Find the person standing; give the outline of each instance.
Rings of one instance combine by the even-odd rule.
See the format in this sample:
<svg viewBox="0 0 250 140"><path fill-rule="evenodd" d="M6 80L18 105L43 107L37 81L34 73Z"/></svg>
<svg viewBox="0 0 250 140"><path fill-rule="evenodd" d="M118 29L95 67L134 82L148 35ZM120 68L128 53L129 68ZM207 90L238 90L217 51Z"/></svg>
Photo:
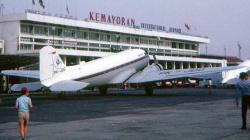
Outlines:
<svg viewBox="0 0 250 140"><path fill-rule="evenodd" d="M9 83L8 86L8 94L12 93L11 92L11 83Z"/></svg>
<svg viewBox="0 0 250 140"><path fill-rule="evenodd" d="M248 74L246 72L242 72L241 74L240 72L240 80L237 84L236 86L237 90L236 95L236 105L238 108L239 104L239 99L241 96L242 110L242 125L241 129L244 130L246 130L247 129L246 124L247 110L249 106L250 108L250 81L248 80L249 78Z"/></svg>
<svg viewBox="0 0 250 140"><path fill-rule="evenodd" d="M18 98L17 97L16 104L16 108L18 111L19 127L20 137L21 135L22 140L26 140L25 139L27 135L27 125L29 121L30 113L29 115L29 110L33 107L32 104L30 97L27 96L29 96L29 92L27 88L23 87L21 91L22 95Z"/></svg>
<svg viewBox="0 0 250 140"><path fill-rule="evenodd" d="M212 80L210 78L208 81L208 94L212 94Z"/></svg>

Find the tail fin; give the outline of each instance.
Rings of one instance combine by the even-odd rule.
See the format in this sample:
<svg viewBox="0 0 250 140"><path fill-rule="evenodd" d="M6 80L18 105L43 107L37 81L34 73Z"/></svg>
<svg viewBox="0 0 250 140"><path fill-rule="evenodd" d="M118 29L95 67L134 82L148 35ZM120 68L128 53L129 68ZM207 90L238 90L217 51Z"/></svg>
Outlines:
<svg viewBox="0 0 250 140"><path fill-rule="evenodd" d="M50 46L45 46L47 47L43 47L40 51L40 80L43 84L43 81L49 80L53 78L60 73L65 71L66 70L66 66L61 59L56 50L56 49ZM45 86L47 86L46 84Z"/></svg>

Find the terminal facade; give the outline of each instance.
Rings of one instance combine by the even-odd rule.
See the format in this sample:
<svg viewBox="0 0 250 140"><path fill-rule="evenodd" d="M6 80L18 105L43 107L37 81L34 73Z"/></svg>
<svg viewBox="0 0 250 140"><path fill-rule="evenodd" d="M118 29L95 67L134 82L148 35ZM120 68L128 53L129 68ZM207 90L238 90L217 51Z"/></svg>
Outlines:
<svg viewBox="0 0 250 140"><path fill-rule="evenodd" d="M196 36L180 33L148 29L138 27L134 25L132 26L120 25L98 21L98 13L89 12L93 16L88 19L82 20L75 18L53 16L49 14L29 10L24 13L3 16L0 20L0 47L1 53L15 55L38 56L39 50L45 46L50 45L58 49L59 54L61 55L64 62L68 65L72 65L80 63L80 61L86 61L101 57L107 56L120 51L128 49L144 49L150 56L152 60L154 54L165 69L183 69L209 67L223 67L227 65L227 60L202 58L201 59L199 50L200 44L208 43L211 41L206 37ZM3 40L4 47L1 48L1 40Z"/></svg>

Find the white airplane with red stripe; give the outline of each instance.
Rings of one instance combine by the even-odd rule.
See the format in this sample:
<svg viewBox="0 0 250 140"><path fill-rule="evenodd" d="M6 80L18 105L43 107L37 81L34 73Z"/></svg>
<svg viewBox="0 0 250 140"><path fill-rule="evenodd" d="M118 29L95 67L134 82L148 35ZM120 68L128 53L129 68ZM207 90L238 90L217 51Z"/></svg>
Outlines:
<svg viewBox="0 0 250 140"><path fill-rule="evenodd" d="M110 56L105 57L101 58L88 62L77 65L71 66L66 66L63 62L58 53L56 49L50 46L46 46L40 50L40 60L39 64L40 66L39 71L22 71L12 70L2 71L3 74L13 76L19 76L23 77L36 78L40 81L42 85L48 87L53 91L77 91L83 89L87 87L98 87L101 94L107 94L107 89L110 85L126 83L132 84L136 84L144 87L146 94L151 95L153 94L153 86L155 82L186 77L193 77L202 75L206 74L215 73L226 71L238 70L237 72L245 71L249 69L250 65L250 61L246 61L242 64L238 66L230 67L203 68L199 68L183 70L163 70L161 65L156 62L150 65L149 64L149 57L145 51L140 49L132 49L123 51ZM25 87L25 84L21 85Z"/></svg>

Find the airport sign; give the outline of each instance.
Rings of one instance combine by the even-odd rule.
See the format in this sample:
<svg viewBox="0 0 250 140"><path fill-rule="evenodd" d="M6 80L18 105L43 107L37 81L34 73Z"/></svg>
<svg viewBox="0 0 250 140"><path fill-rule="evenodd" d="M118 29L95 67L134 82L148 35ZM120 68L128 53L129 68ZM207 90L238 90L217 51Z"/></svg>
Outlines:
<svg viewBox="0 0 250 140"><path fill-rule="evenodd" d="M92 21L106 23L117 25L125 26L134 27L135 25L135 19L123 17L121 16L117 16L101 13L93 12L89 12L89 20Z"/></svg>

